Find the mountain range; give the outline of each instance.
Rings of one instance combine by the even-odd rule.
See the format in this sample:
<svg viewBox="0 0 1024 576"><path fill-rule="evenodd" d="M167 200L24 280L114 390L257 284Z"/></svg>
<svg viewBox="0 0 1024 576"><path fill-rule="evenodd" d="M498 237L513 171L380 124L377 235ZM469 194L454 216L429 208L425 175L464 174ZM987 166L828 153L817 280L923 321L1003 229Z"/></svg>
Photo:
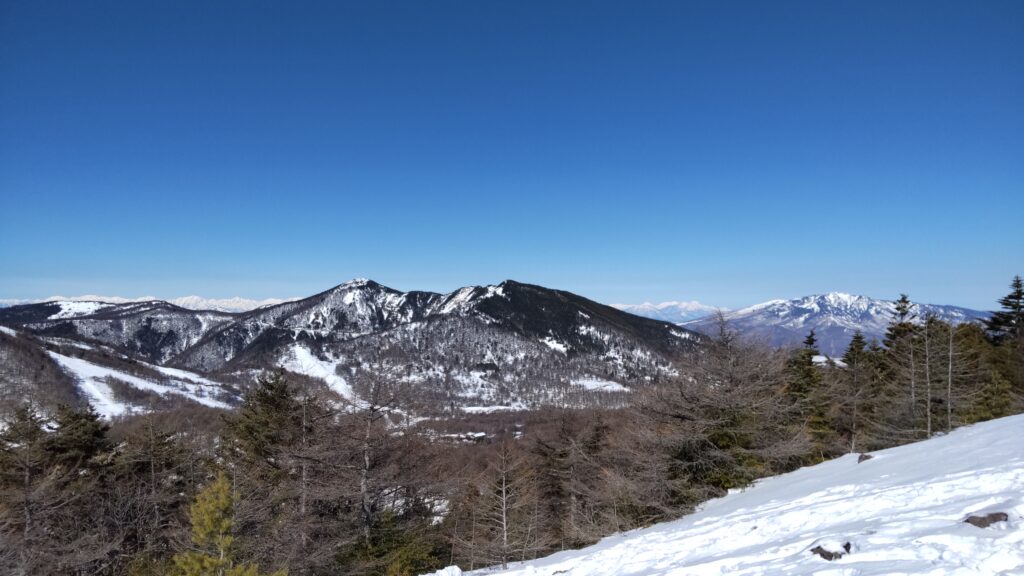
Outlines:
<svg viewBox="0 0 1024 576"><path fill-rule="evenodd" d="M648 302L641 304L611 304L616 308L637 315L678 324L712 315L720 310L728 312L728 309L720 308L695 301L668 301L656 304Z"/></svg>
<svg viewBox="0 0 1024 576"><path fill-rule="evenodd" d="M893 301L883 300L837 292L807 296L790 300L774 300L722 314L731 329L745 335L761 339L775 346L799 345L813 328L815 332L819 350L826 355L837 357L844 353L854 333L859 330L869 339L882 340L893 313ZM980 321L988 317L990 313L949 305L915 304L913 312L918 322L930 316L955 324ZM713 334L719 329L716 315L681 323L684 327L706 334Z"/></svg>
<svg viewBox="0 0 1024 576"><path fill-rule="evenodd" d="M295 300L298 298L270 298L259 300L238 297L226 298L207 298L193 295L163 300L169 303L184 308L194 310L212 310L226 312L242 312ZM146 296L135 298L128 298L116 296L82 295L74 297L54 296L43 299L34 300L30 299L0 299L0 308L17 305L54 302L95 302L117 304L138 303L154 301L160 299L150 296Z"/></svg>
<svg viewBox="0 0 1024 576"><path fill-rule="evenodd" d="M496 285L467 287L445 294L418 291L401 292L368 280L353 280L311 297L238 313L189 309L162 301L119 303L63 301L18 305L0 309L1 352L51 361L77 384L77 394L112 416L144 407L131 405L137 394L124 388L146 389L158 395L231 404L259 373L282 368L298 379L306 379L353 403L372 395L374 383L384 381L403 388L416 398L419 413L468 412L594 402L620 402L630 391L678 374L677 363L697 348L701 336L675 324L639 317L567 292L511 281ZM223 385L220 391L209 388L211 382ZM23 358L18 365L35 365ZM0 378L13 378L9 369Z"/></svg>

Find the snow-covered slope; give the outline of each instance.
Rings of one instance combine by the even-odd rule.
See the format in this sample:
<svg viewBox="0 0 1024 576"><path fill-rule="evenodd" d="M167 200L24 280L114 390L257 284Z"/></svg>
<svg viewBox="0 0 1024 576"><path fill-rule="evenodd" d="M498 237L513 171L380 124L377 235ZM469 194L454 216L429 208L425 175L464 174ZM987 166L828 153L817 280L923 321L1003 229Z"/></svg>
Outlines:
<svg viewBox="0 0 1024 576"><path fill-rule="evenodd" d="M147 411L145 407L120 397L111 385L111 381L116 381L127 385L139 391L155 394L161 397L179 396L204 405L220 408L230 408L230 405L217 398L224 395L220 385L201 376L180 370L154 366L144 366L161 374L163 378L145 378L103 366L78 358L67 356L52 351L48 354L70 375L74 378L81 391L98 414L106 418Z"/></svg>
<svg viewBox="0 0 1024 576"><path fill-rule="evenodd" d="M720 308L695 301L669 301L656 304L648 302L641 304L611 304L612 307L640 316L668 322L681 323L709 316L715 314Z"/></svg>
<svg viewBox="0 0 1024 576"><path fill-rule="evenodd" d="M270 298L259 300L238 297L226 298L207 298L193 295L166 299L165 301L183 308L193 310L210 310L224 312L245 312L259 308L296 300L298 298ZM113 304L124 304L150 302L160 299L152 296L133 298L114 296L85 295L73 297L56 296L40 299L0 299L0 308L17 305L58 302L71 303L79 302Z"/></svg>
<svg viewBox="0 0 1024 576"><path fill-rule="evenodd" d="M695 575L785 575L824 574L865 576L898 574L961 575L1024 574L1024 414L959 429L943 437L874 453L872 458L860 463L856 454L763 481L748 489L707 503L699 512L673 522L607 538L593 546L510 567L507 571L485 570L477 574L502 574L510 576ZM1004 512L1008 518L983 529L964 522L969 516ZM826 551L842 553L842 557L829 561L811 551L819 546ZM461 572L451 567L440 573L455 576Z"/></svg>
<svg viewBox="0 0 1024 576"><path fill-rule="evenodd" d="M773 300L725 314L731 328L745 334L766 339L773 345L793 345L803 340L811 329L815 330L820 351L832 357L842 356L855 330L861 330L868 339L882 339L892 316L893 302L836 292L825 294L808 296L791 300ZM913 309L919 320L931 315L954 324L984 319L989 313L953 306L943 305L917 304ZM684 323L684 327L710 334L717 331L716 319L709 317Z"/></svg>

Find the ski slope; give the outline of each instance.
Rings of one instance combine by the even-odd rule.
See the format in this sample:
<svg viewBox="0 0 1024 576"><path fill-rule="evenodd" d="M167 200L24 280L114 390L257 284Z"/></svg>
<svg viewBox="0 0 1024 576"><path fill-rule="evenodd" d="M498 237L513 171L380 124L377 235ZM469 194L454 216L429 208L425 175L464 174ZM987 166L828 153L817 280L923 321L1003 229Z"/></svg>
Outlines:
<svg viewBox="0 0 1024 576"><path fill-rule="evenodd" d="M607 538L593 546L515 565L504 571L489 568L473 574L517 576L686 575L793 575L818 574L857 576L901 574L970 575L1024 574L1024 414L967 427L930 440L878 452L860 464L856 454L758 482L754 487L708 502L700 511L679 520ZM994 512L1006 512L1008 519L983 529L964 522L968 516ZM810 551L817 547L845 554L831 562ZM437 574L456 576L462 573L452 566Z"/></svg>
<svg viewBox="0 0 1024 576"><path fill-rule="evenodd" d="M231 406L215 398L221 390L220 385L195 374L184 371L156 366L150 366L168 377L162 382L155 382L77 358L50 351L49 356L77 381L78 386L98 414L108 419L133 413L139 413L147 411L142 407L136 406L120 401L106 380L113 378L138 389L153 392L162 396L171 395L181 396L207 406L227 409Z"/></svg>

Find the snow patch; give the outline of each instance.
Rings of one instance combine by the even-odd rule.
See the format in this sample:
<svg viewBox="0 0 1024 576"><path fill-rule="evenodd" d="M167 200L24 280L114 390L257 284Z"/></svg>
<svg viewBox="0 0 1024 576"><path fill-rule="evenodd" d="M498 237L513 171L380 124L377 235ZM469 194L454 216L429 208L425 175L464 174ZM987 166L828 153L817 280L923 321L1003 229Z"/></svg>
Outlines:
<svg viewBox="0 0 1024 576"><path fill-rule="evenodd" d="M831 362L833 364L841 368L846 368L847 366L843 361L824 355L814 355L812 358L812 362L816 365L827 365Z"/></svg>
<svg viewBox="0 0 1024 576"><path fill-rule="evenodd" d="M572 384L576 386L580 386L589 391L608 392L628 392L631 390L619 383L594 377L586 377L572 380Z"/></svg>
<svg viewBox="0 0 1024 576"><path fill-rule="evenodd" d="M60 301L55 303L62 309L58 312L47 319L52 320L72 318L94 314L99 311L111 306L102 302L80 301Z"/></svg>
<svg viewBox="0 0 1024 576"><path fill-rule="evenodd" d="M486 414L507 411L513 411L526 410L525 406L517 403L510 406L502 406L498 405L494 406L467 406L459 408L464 412L471 414Z"/></svg>
<svg viewBox="0 0 1024 576"><path fill-rule="evenodd" d="M154 392L162 396L169 394L182 396L204 405L220 408L231 408L225 403L214 399L210 396L219 391L219 386L215 383L205 380L206 384L199 384L177 380L173 381L174 386L158 383L89 362L82 359L65 356L52 351L48 353L61 367L72 375L78 382L79 387L86 396L97 413L107 419L131 413L144 412L145 410L119 401L105 380L111 378L124 382L139 389Z"/></svg>
<svg viewBox="0 0 1024 576"><path fill-rule="evenodd" d="M325 361L320 359L307 348L300 344L293 343L280 366L290 371L322 380L335 392L345 399L354 402L359 401L352 388L345 379L337 374L337 367L340 361Z"/></svg>
<svg viewBox="0 0 1024 576"><path fill-rule="evenodd" d="M539 340L540 342L553 350L554 350L563 354L567 354L568 349L567 345L558 341L552 337L547 337Z"/></svg>

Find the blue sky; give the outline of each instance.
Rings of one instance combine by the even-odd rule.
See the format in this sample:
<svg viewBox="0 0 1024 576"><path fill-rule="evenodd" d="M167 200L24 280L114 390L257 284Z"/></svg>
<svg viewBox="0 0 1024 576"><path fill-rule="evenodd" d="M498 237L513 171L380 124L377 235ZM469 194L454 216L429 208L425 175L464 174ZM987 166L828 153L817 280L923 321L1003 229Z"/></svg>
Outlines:
<svg viewBox="0 0 1024 576"><path fill-rule="evenodd" d="M311 294L354 277L369 277L400 289L445 290L511 278L574 291L606 303L693 299L727 307L832 290L891 298L904 291L920 301L990 308L1024 266L1024 230L1019 217L1024 181L1024 2L257 2L4 2L0 10L0 298L30 298L61 294L281 297Z"/></svg>

